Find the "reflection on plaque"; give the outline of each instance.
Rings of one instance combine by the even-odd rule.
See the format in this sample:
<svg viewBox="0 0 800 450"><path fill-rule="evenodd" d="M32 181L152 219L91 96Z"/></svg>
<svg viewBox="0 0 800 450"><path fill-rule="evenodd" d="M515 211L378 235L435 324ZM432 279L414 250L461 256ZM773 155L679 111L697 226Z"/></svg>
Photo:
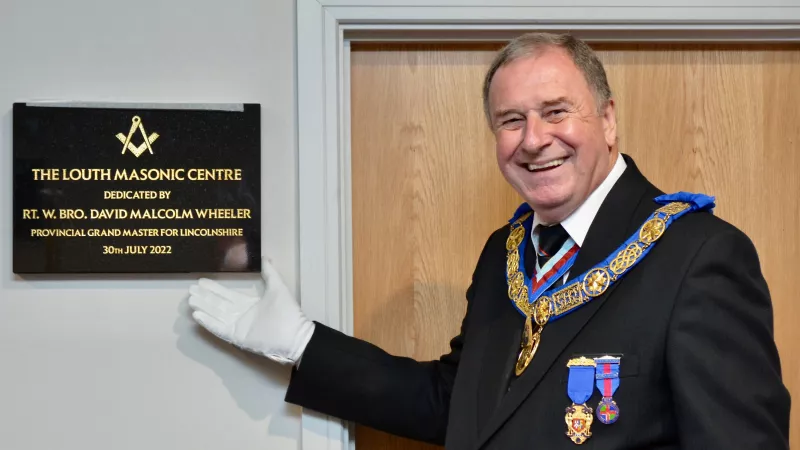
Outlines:
<svg viewBox="0 0 800 450"><path fill-rule="evenodd" d="M14 226L13 265L15 273L79 273L260 271L260 105L249 104L213 109L108 106L100 107L46 106L15 104L13 112L13 222Z"/></svg>

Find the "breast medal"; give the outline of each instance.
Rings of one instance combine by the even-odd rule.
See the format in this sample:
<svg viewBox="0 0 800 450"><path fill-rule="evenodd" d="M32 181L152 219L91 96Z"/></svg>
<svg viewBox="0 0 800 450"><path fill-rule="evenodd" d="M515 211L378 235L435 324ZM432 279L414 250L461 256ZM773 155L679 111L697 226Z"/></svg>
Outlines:
<svg viewBox="0 0 800 450"><path fill-rule="evenodd" d="M595 378L597 387L602 395L602 399L597 407L596 412L598 420L605 424L611 424L617 421L619 416L619 409L617 404L612 398L618 387L620 381L619 376L620 358L618 357L604 356L600 358L595 358L596 367Z"/></svg>
<svg viewBox="0 0 800 450"><path fill-rule="evenodd" d="M567 364L569 371L569 376L567 385L568 394L573 403L566 410L565 420L567 427L567 436L576 444L582 444L592 435L591 430L593 419L592 408L586 405L594 389L595 361L589 358L581 357L572 359Z"/></svg>

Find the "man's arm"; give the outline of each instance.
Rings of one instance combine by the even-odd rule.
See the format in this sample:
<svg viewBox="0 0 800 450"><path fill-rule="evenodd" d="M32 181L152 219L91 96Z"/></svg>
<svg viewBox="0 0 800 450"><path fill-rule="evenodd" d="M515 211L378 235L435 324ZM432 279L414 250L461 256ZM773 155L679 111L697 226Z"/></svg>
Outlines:
<svg viewBox="0 0 800 450"><path fill-rule="evenodd" d="M466 321L465 316L460 334L450 341L451 351L437 361L419 362L409 358L393 356L372 344L343 334L318 323L303 356L300 367L293 369L292 378L286 396L286 401L327 414L400 436L442 445L446 436L450 398L463 344Z"/></svg>
<svg viewBox="0 0 800 450"><path fill-rule="evenodd" d="M749 239L741 232L732 228L708 239L695 256L681 286L671 318L667 341L667 363L682 449L788 449L790 398L781 378L780 362L773 335L773 315L769 291L760 269L757 253Z"/></svg>

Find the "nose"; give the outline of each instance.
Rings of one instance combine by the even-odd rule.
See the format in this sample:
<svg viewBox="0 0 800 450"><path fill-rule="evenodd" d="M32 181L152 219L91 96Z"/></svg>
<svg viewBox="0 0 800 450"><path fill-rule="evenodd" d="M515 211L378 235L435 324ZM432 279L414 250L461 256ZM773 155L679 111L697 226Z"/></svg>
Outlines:
<svg viewBox="0 0 800 450"><path fill-rule="evenodd" d="M550 132L549 124L545 121L535 112L531 111L526 118L524 132L521 147L528 152L537 152L549 146L552 142L552 136Z"/></svg>

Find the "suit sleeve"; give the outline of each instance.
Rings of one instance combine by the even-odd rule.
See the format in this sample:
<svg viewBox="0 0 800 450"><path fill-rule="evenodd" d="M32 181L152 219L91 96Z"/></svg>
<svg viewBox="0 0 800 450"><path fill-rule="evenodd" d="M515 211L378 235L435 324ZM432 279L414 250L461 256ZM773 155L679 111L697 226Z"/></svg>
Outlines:
<svg viewBox="0 0 800 450"><path fill-rule="evenodd" d="M755 248L744 234L734 229L709 238L695 256L681 286L671 318L667 340L667 365L682 449L788 449L790 397L782 381L779 357L773 335L773 314L769 291L761 271Z"/></svg>
<svg viewBox="0 0 800 450"><path fill-rule="evenodd" d="M462 322L460 334L451 340L449 353L435 361L419 362L409 358L393 356L372 344L344 334L318 323L303 356L300 368L294 369L286 396L286 401L326 414L354 422L396 435L440 445L444 443L448 419L450 399L465 337L474 285L474 281L467 291L467 312Z"/></svg>

